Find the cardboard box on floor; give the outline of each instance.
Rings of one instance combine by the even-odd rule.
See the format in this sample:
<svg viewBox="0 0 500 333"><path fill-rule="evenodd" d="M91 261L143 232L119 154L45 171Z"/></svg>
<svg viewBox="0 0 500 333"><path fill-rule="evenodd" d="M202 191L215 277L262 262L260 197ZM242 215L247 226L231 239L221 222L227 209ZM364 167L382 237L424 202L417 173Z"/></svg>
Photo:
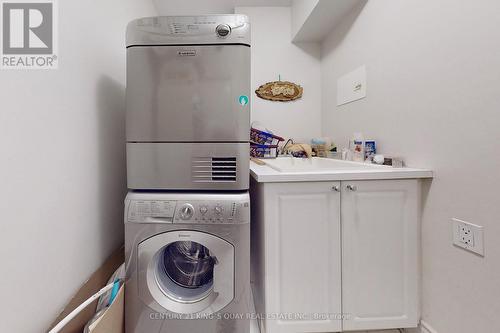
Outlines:
<svg viewBox="0 0 500 333"><path fill-rule="evenodd" d="M51 329L78 306L105 286L111 276L124 261L124 249L122 247L110 256L100 268L91 275L91 276L81 287L51 326ZM90 331L92 333L124 333L124 291L122 286L115 300L98 322L93 324ZM96 300L79 314L62 329L61 333L82 333L87 322L93 318L97 304Z"/></svg>

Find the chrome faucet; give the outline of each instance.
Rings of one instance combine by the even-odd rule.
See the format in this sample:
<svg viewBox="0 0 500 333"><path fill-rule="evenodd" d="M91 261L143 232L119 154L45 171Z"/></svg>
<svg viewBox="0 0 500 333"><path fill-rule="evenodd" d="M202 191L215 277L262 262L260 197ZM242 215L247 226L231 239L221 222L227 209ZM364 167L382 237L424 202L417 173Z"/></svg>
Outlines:
<svg viewBox="0 0 500 333"><path fill-rule="evenodd" d="M278 149L278 154L281 155L288 155L286 150L289 144L293 145L294 143L293 139L291 138L289 138L281 148L282 149Z"/></svg>

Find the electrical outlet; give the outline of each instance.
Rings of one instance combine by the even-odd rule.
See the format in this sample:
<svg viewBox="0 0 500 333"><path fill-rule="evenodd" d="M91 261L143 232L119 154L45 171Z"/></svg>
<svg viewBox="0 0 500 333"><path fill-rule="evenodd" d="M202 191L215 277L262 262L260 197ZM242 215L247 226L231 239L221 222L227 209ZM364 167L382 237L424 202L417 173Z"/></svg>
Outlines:
<svg viewBox="0 0 500 333"><path fill-rule="evenodd" d="M467 222L454 218L452 219L453 233L453 244L457 246L478 254L484 257L483 231L483 227Z"/></svg>
<svg viewBox="0 0 500 333"><path fill-rule="evenodd" d="M474 235L471 227L468 225L464 223L460 223L459 228L459 241L464 244L470 247L474 247Z"/></svg>

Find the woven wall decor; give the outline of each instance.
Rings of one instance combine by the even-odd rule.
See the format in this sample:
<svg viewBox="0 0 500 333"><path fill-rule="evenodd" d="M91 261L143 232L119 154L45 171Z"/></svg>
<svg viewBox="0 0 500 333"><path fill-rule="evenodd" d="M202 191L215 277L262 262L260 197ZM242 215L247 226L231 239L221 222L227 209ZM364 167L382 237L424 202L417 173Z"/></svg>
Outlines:
<svg viewBox="0 0 500 333"><path fill-rule="evenodd" d="M272 82L269 82L260 86L255 92L257 96L265 100L285 102L292 101L301 98L303 93L303 89L301 86L291 82L285 81L276 81Z"/></svg>

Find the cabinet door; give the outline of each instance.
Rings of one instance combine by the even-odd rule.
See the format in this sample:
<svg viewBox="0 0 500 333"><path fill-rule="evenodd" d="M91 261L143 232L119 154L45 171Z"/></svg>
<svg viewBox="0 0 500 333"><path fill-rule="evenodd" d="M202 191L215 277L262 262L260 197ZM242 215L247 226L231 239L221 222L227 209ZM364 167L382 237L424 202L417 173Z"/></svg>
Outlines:
<svg viewBox="0 0 500 333"><path fill-rule="evenodd" d="M342 182L342 227L343 251L342 272L343 312L346 317L343 328L347 331L352 330L400 328L417 326L419 315L419 210L419 184L417 180L383 180L381 181L350 181Z"/></svg>
<svg viewBox="0 0 500 333"><path fill-rule="evenodd" d="M328 332L341 332L342 321L339 317L341 310L341 270L340 199L340 193L334 187L340 187L340 183L330 182L308 183L286 183L266 184L266 197L270 200L266 204L266 245L265 249L266 265L266 310L268 317L278 313L279 317L265 320L265 333ZM297 318L284 318L289 316Z"/></svg>

